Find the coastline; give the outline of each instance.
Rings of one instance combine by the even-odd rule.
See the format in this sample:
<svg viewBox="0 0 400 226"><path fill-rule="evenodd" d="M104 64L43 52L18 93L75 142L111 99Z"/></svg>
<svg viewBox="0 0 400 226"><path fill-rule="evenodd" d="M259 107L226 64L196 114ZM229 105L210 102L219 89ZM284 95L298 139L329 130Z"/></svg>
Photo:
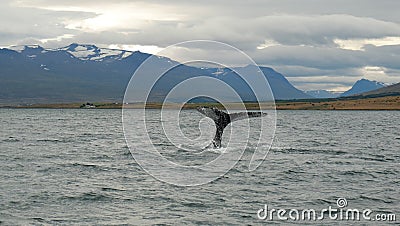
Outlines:
<svg viewBox="0 0 400 226"><path fill-rule="evenodd" d="M377 97L354 99L320 99L298 100L279 100L275 102L276 110L400 110L400 96L387 96L383 97ZM49 104L38 104L1 106L0 108L4 108L23 109L27 108L60 109L86 109L81 107L82 103L51 103ZM142 103L135 103L133 104L124 104L124 108L135 109L141 109L144 107L147 109L161 109L161 107L169 109L176 109L180 108L180 104L166 103L163 107L162 103L147 103L146 106ZM95 109L122 109L122 103L94 103ZM183 105L183 109L193 109L199 106L222 107L222 105L218 103L191 103ZM243 103L248 110L258 110L259 106L255 103L248 102L250 103ZM261 109L274 109L274 103L268 102L260 103ZM240 103L226 103L226 105L234 108L241 105Z"/></svg>

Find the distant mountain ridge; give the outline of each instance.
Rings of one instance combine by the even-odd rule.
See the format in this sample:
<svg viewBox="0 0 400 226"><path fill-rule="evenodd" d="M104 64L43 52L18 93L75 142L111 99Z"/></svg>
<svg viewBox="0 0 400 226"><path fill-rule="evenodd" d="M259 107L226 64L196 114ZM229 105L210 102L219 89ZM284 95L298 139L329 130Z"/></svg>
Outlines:
<svg viewBox="0 0 400 226"><path fill-rule="evenodd" d="M381 88L385 86L384 83L379 82L375 81L371 81L366 79L359 79L352 87L352 88L345 92L341 95L339 96L343 97L360 94Z"/></svg>
<svg viewBox="0 0 400 226"><path fill-rule="evenodd" d="M133 73L143 61L152 55L136 51L131 51L101 48L94 45L74 43L65 47L53 49L45 49L38 45L20 46L0 49L0 103L15 103L19 104L40 103L103 101L121 102L127 85ZM248 95L250 91L246 85L231 70L225 69L220 73L221 69L213 68L203 69L186 65L182 65L167 73L165 79L156 86L154 92L149 101L159 102L166 95L168 88L185 79L201 75L214 77L226 82L236 89L238 93L248 101L253 101L253 97ZM260 67L269 82L275 99L300 99L311 98L310 96L292 86L283 75L267 67ZM157 57L156 62L159 67L167 67L175 61L165 57ZM246 67L235 68L246 76Z"/></svg>
<svg viewBox="0 0 400 226"><path fill-rule="evenodd" d="M305 93L315 98L335 98L341 95L341 93L332 92L325 90L311 90L309 91L305 91Z"/></svg>
<svg viewBox="0 0 400 226"><path fill-rule="evenodd" d="M38 45L33 45L13 46L7 49L9 49L25 55L32 54L36 54L50 52L65 51L77 58L81 60L103 61L104 60L111 59L116 60L120 60L129 56L136 52L134 51L122 50L118 49L100 48L92 44L81 44L73 43L68 46L54 49L45 49Z"/></svg>
<svg viewBox="0 0 400 226"><path fill-rule="evenodd" d="M315 98L331 98L346 97L354 95L358 95L367 92L379 89L386 86L385 85L385 84L381 82L373 81L366 79L361 79L357 81L356 81L350 89L342 93L338 92L333 92L325 90L315 90L305 91L305 93Z"/></svg>

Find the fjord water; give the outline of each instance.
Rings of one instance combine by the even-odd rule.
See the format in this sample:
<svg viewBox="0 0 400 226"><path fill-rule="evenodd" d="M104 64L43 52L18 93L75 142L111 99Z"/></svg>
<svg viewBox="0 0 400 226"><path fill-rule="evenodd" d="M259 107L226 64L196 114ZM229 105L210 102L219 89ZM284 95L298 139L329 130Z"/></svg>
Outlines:
<svg viewBox="0 0 400 226"><path fill-rule="evenodd" d="M348 208L370 209L375 213L395 213L399 218L400 188L400 136L399 111L278 111L276 137L271 150L263 164L253 172L248 172L248 162L245 158L223 177L209 184L193 187L180 187L160 182L149 175L134 161L124 140L121 118L121 110L11 109L0 109L0 223L14 225L37 224L132 224L136 225L157 224L245 224L266 223L257 218L257 211L266 204L272 208L299 209L312 208L320 210L331 206L335 208L337 198L347 198ZM183 116L197 114L194 110L183 111ZM179 155L178 149L166 148L173 154Z"/></svg>

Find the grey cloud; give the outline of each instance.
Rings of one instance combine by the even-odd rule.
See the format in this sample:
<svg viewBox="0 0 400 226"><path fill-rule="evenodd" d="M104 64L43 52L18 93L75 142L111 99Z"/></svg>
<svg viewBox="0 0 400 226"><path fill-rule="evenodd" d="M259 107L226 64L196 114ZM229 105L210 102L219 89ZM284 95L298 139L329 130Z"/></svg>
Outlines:
<svg viewBox="0 0 400 226"><path fill-rule="evenodd" d="M96 39L101 39L102 43L108 44L119 42L134 44L156 45L164 47L181 41L197 39L210 39L229 43L236 46L245 51L254 50L267 39L272 39L276 42L282 45L304 45L318 47L326 47L333 48L338 46L332 41L336 38L344 39L355 38L378 38L388 36L400 36L400 25L393 23L367 18L357 18L352 16L340 15L318 16L293 16L283 15L234 21L230 18L224 17L217 17L202 21L169 22L163 21L154 21L148 22L147 26L140 30L136 29L131 30L127 29L122 34L120 30L111 30L100 33L92 33L86 32L79 37L90 37L91 36ZM128 36L126 32L132 32Z"/></svg>
<svg viewBox="0 0 400 226"><path fill-rule="evenodd" d="M363 16L345 15L346 9L354 4L342 1L335 1L334 7L329 7L332 11L324 13L332 1L304 1L301 5L293 1L255 1L251 3L226 1L215 2L208 1L197 3L176 0L174 1L147 1L148 5L157 4L175 6L177 11L186 15L185 20L172 22L158 21L148 21L146 26L142 28L140 32L130 37L119 36L122 40L126 40L132 43L165 46L181 41L193 39L212 39L227 42L235 45L244 50L254 49L266 39L272 39L279 43L287 45L335 46L332 39L337 38L345 39L352 38L371 38L400 35L400 26L396 23ZM43 35L49 32L60 34L67 32L74 32L59 26L64 24L60 20L70 17L84 19L97 14L89 14L81 12L71 12L49 11L31 8L15 8L11 11L7 9L2 13L2 17L12 18L13 23L17 23L16 29L40 34L40 28L31 27L36 24L41 25L48 30L39 35ZM109 4L118 5L135 2L135 1L96 1L61 1L37 0L35 1L23 1L18 5L27 5L40 7L51 6L79 6L104 5L105 7ZM360 8L377 7L375 1L364 1ZM114 43L115 35L102 37L103 44ZM53 21L59 21L58 27L54 25ZM26 17L32 18L26 23ZM110 32L118 32L111 29ZM23 14L25 16L14 16Z"/></svg>
<svg viewBox="0 0 400 226"><path fill-rule="evenodd" d="M398 23L389 21L379 15L378 9L385 5L386 14L390 14L393 9L387 5L396 6L388 1L379 4L375 1L362 1L362 4L350 3L346 1L302 1L302 5L295 1L253 1L249 3L238 1L207 1L197 2L175 0L171 1L146 1L150 6L155 4L175 7L177 12L185 15L185 19L181 21L167 22L163 21L149 21L145 27L141 28L142 32L130 39L138 44L144 43L163 46L185 40L194 39L212 39L232 43L245 50L256 47L264 42L264 39L272 39L284 45L310 45L314 46L327 45L334 46L333 39L338 38L346 39L351 38L371 38L400 35L400 27ZM24 1L29 5L40 7L51 6L84 6L88 7L96 5L116 5L131 4L142 1L73 1L61 1L37 0L35 1ZM140 9L131 8L133 13ZM367 14L362 14L362 8Z"/></svg>
<svg viewBox="0 0 400 226"><path fill-rule="evenodd" d="M327 76L344 76L352 78L352 77L356 77L360 76L359 68L357 67L352 68L332 69L321 69L313 67L300 66L296 65L292 66L282 65L275 65L274 68L275 69L280 72L284 74L288 77L306 77Z"/></svg>
<svg viewBox="0 0 400 226"><path fill-rule="evenodd" d="M353 15L357 17L367 17L376 18L380 20L400 22L400 19L397 14L400 7L400 2L395 0L354 0L350 1L346 0L303 0L300 2L297 0L254 0L250 2L242 1L222 0L218 1L212 0L195 1L179 0L146 0L146 4L153 4L173 6L178 9L182 9L191 14L204 15L206 19L208 15L219 15L234 16L241 18L264 16L275 14L299 14L303 15L312 14L344 14ZM84 5L88 6L102 4L110 4L110 0L88 0L84 1L78 0L60 0L56 1L52 0L19 0L22 2L43 6L53 5L60 6L79 6ZM125 4L130 3L143 2L143 0L113 0L112 4Z"/></svg>
<svg viewBox="0 0 400 226"><path fill-rule="evenodd" d="M318 47L302 46L277 46L253 52L253 56L259 64L287 65L301 65L307 67L312 67L327 70L345 68L350 68L358 66L364 66L366 65L364 61L363 53L360 51L345 50L337 48Z"/></svg>
<svg viewBox="0 0 400 226"><path fill-rule="evenodd" d="M366 55L365 53L366 56L364 60L370 65L375 66L379 66L396 69L400 69L400 45L395 45L376 47L377 46L368 45L365 49Z"/></svg>
<svg viewBox="0 0 400 226"><path fill-rule="evenodd" d="M77 31L65 28L65 21L70 20L85 19L93 16L96 14L84 12L68 12L58 11L58 12L40 9L32 8L15 7L11 1L0 3L0 29L2 34L0 37L0 44L5 45L11 45L19 43L24 40L30 39L31 40L36 40L56 37L65 34L75 34L79 32Z"/></svg>

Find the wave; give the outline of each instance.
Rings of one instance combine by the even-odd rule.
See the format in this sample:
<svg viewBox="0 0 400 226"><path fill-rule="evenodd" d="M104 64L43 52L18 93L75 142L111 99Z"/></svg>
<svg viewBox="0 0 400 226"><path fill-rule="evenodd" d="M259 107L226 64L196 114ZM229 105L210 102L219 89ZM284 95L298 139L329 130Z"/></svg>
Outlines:
<svg viewBox="0 0 400 226"><path fill-rule="evenodd" d="M108 201L116 199L116 198L104 194L93 192L85 192L87 193L80 194L76 196L64 196L60 198L63 199L74 200L81 201Z"/></svg>

